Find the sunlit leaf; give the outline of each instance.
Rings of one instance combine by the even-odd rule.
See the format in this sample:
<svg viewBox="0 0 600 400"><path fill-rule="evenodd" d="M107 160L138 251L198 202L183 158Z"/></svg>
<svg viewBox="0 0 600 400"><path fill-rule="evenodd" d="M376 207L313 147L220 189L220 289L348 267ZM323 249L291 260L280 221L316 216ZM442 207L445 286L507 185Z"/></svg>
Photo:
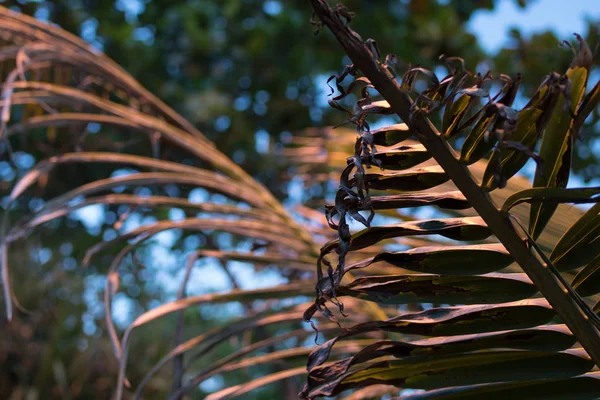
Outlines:
<svg viewBox="0 0 600 400"><path fill-rule="evenodd" d="M463 94L464 95L459 95L451 105L447 106L443 116L442 131L447 138L453 137L457 132L460 123L462 119L466 114L472 101L473 97Z"/></svg>
<svg viewBox="0 0 600 400"><path fill-rule="evenodd" d="M600 187L591 187L587 188L534 188L521 191L510 196L504 203L502 207L502 211L508 211L513 207L519 204L526 203L538 203L542 202L547 204L552 203L591 203L600 201Z"/></svg>
<svg viewBox="0 0 600 400"><path fill-rule="evenodd" d="M389 146L393 146L407 139L413 135L409 129L407 125L402 123L388 126L371 131L371 133L373 136L373 141L375 145Z"/></svg>
<svg viewBox="0 0 600 400"><path fill-rule="evenodd" d="M383 304L401 304L423 302L441 304L487 304L507 302L529 298L538 291L524 274L491 274L479 276L455 276L410 274L412 275L389 275L364 277L358 278L348 284L339 286L335 289L338 296L350 296Z"/></svg>
<svg viewBox="0 0 600 400"><path fill-rule="evenodd" d="M539 155L544 162L537 166L533 184L534 187L566 187L569 178L571 163L571 156L575 132L573 131L574 117L585 93L592 56L587 44L578 36L580 43L580 50L566 74L569 84L567 93L560 95L556 106L557 111L552 115L542 139ZM535 239L539 236L556 209L556 204L537 203L532 205L529 230Z"/></svg>

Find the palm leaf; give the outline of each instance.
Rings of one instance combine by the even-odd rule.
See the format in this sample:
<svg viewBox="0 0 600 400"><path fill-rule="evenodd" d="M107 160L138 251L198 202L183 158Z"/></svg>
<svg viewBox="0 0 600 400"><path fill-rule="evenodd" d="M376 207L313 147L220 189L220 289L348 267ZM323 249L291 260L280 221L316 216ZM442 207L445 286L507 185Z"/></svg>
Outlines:
<svg viewBox="0 0 600 400"><path fill-rule="evenodd" d="M435 79L425 91L413 88L414 77L424 68L410 69L402 78L402 86L392 79L373 52L371 39L365 43L337 15L323 0L311 0L315 13L334 34L354 64L365 75L357 78L374 86L380 96L372 98L364 92L354 106L351 120L357 125L358 137L348 162L354 164L354 180L344 169L335 203L327 213L340 217L332 226L338 230L338 237L321 248L320 265L327 266L327 275L319 279L317 300L307 312L308 317L320 309L328 317L328 302L351 314L342 303L349 295L382 304L408 304L412 303L457 304L454 308L433 308L415 315L400 308L400 315L389 320L361 323L315 349L309 357L307 383L302 393L303 397L335 396L343 392L381 384L410 389L433 389L455 386L474 388L506 382L533 382L544 379L569 379L590 372L597 362L600 340L597 329L600 320L552 265L561 268L559 259L569 252L592 257L565 264L576 268L594 258L596 207L582 216L556 245L556 238L546 248L556 247L550 261L537 249L544 265L531 252L530 247L540 249L534 241L541 233L560 202L595 202L595 189L553 190L564 187L563 183L541 182L537 173L534 186L551 188L522 192L530 185L525 185L513 196L503 193L504 211L498 210L470 173L474 170L483 171L483 188L489 190L505 186L531 156L537 159L539 168L571 169L562 152L556 157L542 156L542 161L532 150L541 136L543 153L548 146L570 143L569 134L588 79L576 79L572 71L546 79L532 100L520 111L510 108L518 85L508 84L482 108L454 87L448 96L442 84ZM418 220L396 224L388 218L360 218L359 213L381 213L385 203L373 207L381 192L411 192L412 202L388 202L389 208L439 205L425 200L434 186L437 196L443 195L443 179L431 179L431 171L439 171L450 178L481 217ZM381 152L365 120L378 113L387 116L396 113L439 165L419 165L374 173L368 169L380 165L375 155ZM423 259L432 249L415 250L388 251L351 263L347 261L353 252L375 246L389 247L389 237L436 234L467 243L459 245L440 239L440 259L423 271ZM539 294L551 300L553 307L546 309L536 300L540 319L532 321L533 310L526 311L518 328L513 327L520 317L495 324L474 317L473 324L460 324L460 331L445 331L442 327L452 313L476 316L482 304L489 304L517 314L525 299ZM339 340L380 330L411 335L401 340L380 341L347 358L331 362L329 353ZM523 333L539 332L541 336L559 334L565 341L555 349L546 348L542 341L529 348L504 341L507 329L524 329ZM463 93L473 96L487 96L481 85L492 75L481 77L451 69L446 82L462 87ZM531 236L521 237L508 221L529 215L514 208L514 216L507 213L515 204L532 202ZM380 261L402 269L402 274L368 274L368 266ZM459 162L445 137L467 134ZM569 328L562 326L559 333L546 325L553 317L544 315L544 310L558 313ZM579 68L576 75L587 74L581 60L588 46L583 43L573 68ZM562 106L568 95L559 86L570 80L572 112ZM484 253L476 241L487 240L500 252ZM430 118L442 108L437 102L444 103L439 132ZM344 279L346 271L364 270L365 275L355 279ZM365 225L365 229L357 231L345 220L348 216ZM384 142L390 149L408 145L406 134L402 143ZM577 281L578 286L597 269L593 265ZM516 273L520 268L512 266L508 274L505 269L515 260L528 275ZM423 319L428 322L415 329L412 318ZM452 249L464 252L454 260L450 257ZM578 340L586 349L571 349ZM500 272L478 272L487 267ZM493 149L490 160L481 159ZM419 346L432 344L433 348L425 350ZM451 335L467 335L465 341ZM446 349L457 354L438 354ZM412 178L410 185L402 182L408 177ZM335 262L330 255L334 251L338 256ZM413 200L423 195L422 203ZM375 104L366 111L365 104ZM418 336L434 336L427 340ZM469 171L463 164L472 164Z"/></svg>
<svg viewBox="0 0 600 400"><path fill-rule="evenodd" d="M32 231L92 204L105 206L126 205L143 209L146 215L157 215L157 222L127 231L121 228L116 238L92 246L86 253L84 264L92 263L97 253L118 250L108 268L105 292L105 313L108 330L120 366L117 399L122 397L133 331L173 313L181 316L183 311L201 305L237 301L247 304L248 318L188 340L178 332L176 350L163 358L163 362L174 361L176 375L181 373L180 355L189 350L202 348L260 326L279 325L296 333L294 337L306 336L310 332L300 328L302 312L284 312L282 317L264 316L255 323L254 306L264 300L277 303L280 298L298 302L298 297L314 293L314 286L308 282L294 282L295 276L290 267L307 271L318 255L318 244L307 229L297 222L271 193L215 147L201 132L146 90L114 62L79 39L59 29L0 7L1 30L10 40L0 51L0 61L12 67L2 78L4 82L0 101L1 117L0 138L8 144L19 136L51 130L58 135L72 135L72 127L83 127L92 122L100 125L93 144L83 136L76 139L74 148L41 161L15 183L9 197L10 202L3 217L2 232L2 280L8 318L12 317L14 296L10 283L11 246L27 237ZM209 237L216 232L234 233L237 241L248 240L269 250L264 254L259 250L238 254L238 258L258 264L262 262L276 263L291 283L270 288L251 290L235 289L228 293L185 297L185 289L194 261L199 257L235 258L228 248L220 248L215 241L206 248L191 253L177 300L147 311L136 318L123 334L119 333L112 318L112 303L119 286L122 265L127 257L159 233L175 229L201 233ZM66 166L70 168L96 164L109 174L117 168L127 168L128 174L89 180L48 198L39 210L12 221L19 201L49 182L60 180L59 171ZM107 150L97 140L108 132L148 143L152 157ZM201 203L191 202L187 197L165 196L159 192L166 185L177 185L185 194L195 188L202 188L212 195L223 195ZM176 149L194 160L190 165L171 160L160 149L165 146ZM161 219L161 211L177 207L187 213L184 219L174 221ZM52 73L57 68L69 68L70 78L65 80ZM420 155L417 148L393 157ZM140 188L151 189L151 195L143 197L138 195ZM374 308L366 307L364 312L379 312ZM53 75L56 79L41 79Z"/></svg>

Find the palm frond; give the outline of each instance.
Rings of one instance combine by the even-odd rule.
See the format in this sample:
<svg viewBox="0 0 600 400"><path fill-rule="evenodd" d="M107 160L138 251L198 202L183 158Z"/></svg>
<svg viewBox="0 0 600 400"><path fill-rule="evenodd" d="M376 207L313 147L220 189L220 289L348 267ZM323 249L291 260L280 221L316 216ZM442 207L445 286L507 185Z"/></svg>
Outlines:
<svg viewBox="0 0 600 400"><path fill-rule="evenodd" d="M559 272L590 265L576 281L578 288L596 269L598 249L595 245L598 205L579 217L559 241L556 237L546 247L554 250L549 259L534 240L542 233L560 202L595 202L595 189L565 189L569 169L574 121L583 101L589 68L589 50L584 42L572 66L564 75L552 74L546 78L531 101L521 110L511 108L520 79L473 74L465 69L449 69L447 77L438 80L434 74L421 68L410 68L398 82L382 62L372 38L364 42L339 16L341 8L332 9L322 0L312 0L315 15L332 31L354 64L348 68L365 75L355 78L377 90L378 97L364 90L353 104L346 106L341 102L353 89L336 80L340 94L332 102L335 109L346 110L358 133L339 181L339 188L329 215L338 217L330 226L338 231L338 238L323 246L318 266L327 270L320 273L317 298L307 315L321 311L327 316L329 302L350 315L352 311L343 304L348 295L381 304L432 303L442 305L415 314L400 308L398 317L356 325L337 337L317 347L309 357L307 382L301 395L310 399L383 384L405 389L426 389L423 398L436 398L436 388L444 392L440 399L485 393L530 386L545 380L563 382L590 373L596 367L600 347L599 318ZM387 203L391 208L439 205L428 201L433 190L437 198L445 196L440 187L451 178L463 197L482 217L421 219L397 224L388 218L373 218L383 207L374 208L380 196L401 196L410 191L413 202ZM440 240L440 246L398 252L386 251L353 263L346 261L351 253L375 245L386 247L385 238L424 235L437 235L466 244ZM380 330L402 334L398 339L375 342L350 357L333 361L329 354L336 344L350 337ZM529 183L510 198L504 211L498 210L485 191L509 197L503 189L531 157L539 166L534 182L535 192L527 191ZM395 113L405 122L404 135L398 142L376 142L367 120L378 114L388 117ZM451 314L477 315L485 304L501 308L517 318L497 324L475 318L472 325L461 319L458 331L442 328ZM416 144L406 142L412 136L422 143L431 156L418 156L429 166L407 163L396 156L403 145L412 150ZM407 270L400 274L367 274L371 265L382 262ZM487 88L494 78L506 83L494 97ZM539 339L520 344L506 337L532 334ZM344 277L347 271L361 269L365 275L353 280ZM463 137L461 158L451 146L459 136ZM531 201L531 214L510 206ZM415 82L424 73L427 89L417 91ZM529 232L519 230L518 221L529 219ZM426 264L427 253L447 258ZM473 177L472 170L483 171L481 184ZM541 137L542 158L533 152ZM501 252L477 253L491 246ZM465 251L452 261L451 250ZM357 232L350 219L365 226ZM516 260L526 275L517 267L506 268ZM494 264L497 272L481 270ZM547 325L560 319L567 325ZM544 336L557 348L546 347ZM520 314L520 307L535 307ZM491 237L490 244L476 244ZM460 208L443 212L462 213ZM424 321L415 329L412 322ZM331 164L343 158L336 155ZM379 166L384 172L371 172ZM421 204L413 199L423 196Z"/></svg>
<svg viewBox="0 0 600 400"><path fill-rule="evenodd" d="M259 312L261 300L284 307L315 292L310 281L298 282L296 270L312 273L318 254L318 244L307 229L297 222L271 193L215 147L202 133L139 84L117 64L78 38L60 29L0 7L2 42L0 61L9 69L3 76L0 136L9 150L18 137L36 135L44 142L46 132L69 138L70 146L57 154L49 154L28 172L21 174L11 191L2 224L2 279L8 319L12 318L14 294L10 284L11 248L16 242L24 240L35 230L90 205L112 206L126 205L156 217L155 222L131 229L125 229L126 212L114 226L120 235L112 239L100 242L86 250L83 266L93 263L99 253L115 254L105 271L107 275L104 300L106 325L119 365L119 380L116 387L117 398L121 398L126 380L128 360L134 333L143 326L175 312L183 322L183 311L200 305L239 302L246 305L247 315L237 321L204 333L188 339L179 330L175 349L163 358L140 383L132 382L140 395L149 379L166 363L174 362L174 380L182 380L182 356L195 349L196 355L189 358L189 364L226 339L270 326L278 326L293 333L290 338L305 338L313 330L301 322L303 313L297 306L277 314ZM164 304L140 314L124 332L120 334L113 320L112 304L120 283L123 265L130 255L161 232L174 230L204 235L211 243L190 253L177 300ZM186 297L186 287L194 261L201 257L210 257L221 260L240 260L276 266L289 283L255 290L235 289L229 292ZM33 212L25 215L14 210L34 191L61 180L60 173L65 168L93 165L108 176L65 183L66 190L56 195L43 196L43 205ZM256 245L256 250L245 251L229 247L211 239L215 232L230 232L240 242L246 240ZM197 372L194 385L184 382L175 389L175 398L215 373ZM200 187L209 193L209 200L198 203L190 200L187 193ZM123 151L130 148L110 140L137 141L136 149L146 148L149 155ZM165 219L164 209L183 209L185 217L176 220ZM260 364L284 360L291 355L282 350ZM245 365L242 359L252 353L237 351L231 360ZM177 185L181 195L165 194L164 186ZM192 161L186 164L168 156L175 151ZM254 351L273 344L258 336ZM90 123L101 127L92 138L86 131ZM113 175L118 168L125 169L126 174ZM307 353L306 346L295 350L300 354ZM230 371L223 364L219 373Z"/></svg>

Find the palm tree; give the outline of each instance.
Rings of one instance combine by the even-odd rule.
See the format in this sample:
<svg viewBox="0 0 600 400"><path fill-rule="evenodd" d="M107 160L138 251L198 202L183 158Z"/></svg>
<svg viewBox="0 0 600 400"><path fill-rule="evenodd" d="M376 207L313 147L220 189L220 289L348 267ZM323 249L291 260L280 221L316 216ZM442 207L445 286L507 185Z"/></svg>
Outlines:
<svg viewBox="0 0 600 400"><path fill-rule="evenodd" d="M348 113L345 122L356 124L358 135L346 129L310 130L294 138L286 153L301 167L302 177L326 183L343 168L336 197L325 216L304 205L289 211L266 189L221 152L197 129L142 87L118 65L77 38L57 28L1 8L2 60L13 64L5 75L2 100L2 136L7 150L16 135L71 135L75 140L23 174L11 190L2 225L2 279L8 319L17 303L10 282L19 254L12 250L32 232L89 205L126 206L153 218L146 224L126 230L123 226L130 211L120 212L118 234L86 249L82 264L103 263L102 254L109 254L104 295L106 327L118 365L115 397L142 398L162 392L156 376L168 377L170 398L180 398L214 377L253 368L259 373L235 376L206 399L239 397L276 381L288 381L282 399L301 391L294 377L307 377L302 397L335 396L352 389L347 399L402 394L404 398L500 398L597 397L598 319L588 304L597 294L598 251L594 249L598 222L596 205L585 212L570 208L568 217L559 203L595 202L599 188L565 189L573 138L600 98L598 83L586 94L590 52L584 42L566 75L550 74L524 109L511 109L519 79L473 75L456 59L446 59L449 73L443 80L421 67L408 70L399 85L393 78L393 56L381 62L375 41L362 41L347 25L354 16L342 7L332 10L322 0L312 2L320 22L332 30L354 63L335 79L339 91L330 104ZM176 299L140 313L122 333L117 329L112 308L124 272L140 267L136 254L158 234L175 230L203 238L205 245L189 253ZM175 343L141 377L130 372L143 351L136 343L148 329L173 314ZM209 256L231 277L232 289L226 293L185 296L195 260ZM227 263L232 260L277 268L284 283L260 289L241 289ZM196 306L241 302L241 316L209 327L189 324ZM39 206L25 216L10 209L50 182ZM80 174L71 182L61 182L61 172L94 164L105 176ZM398 115L405 122L370 131L366 117ZM531 157L539 161L532 190L526 179L515 175ZM143 141L147 153L118 145L123 139ZM313 349L306 341L314 331L329 339ZM208 193L202 202L191 201L188 194L199 187ZM504 86L491 98L486 89L492 79ZM347 94L360 89L359 99L347 109ZM434 219L425 218L421 207L437 207ZM169 209L183 210L180 218L164 217ZM462 143L460 158L454 157L450 145ZM344 77L365 74L344 87ZM428 81L427 89L416 92L416 82ZM187 163L175 162L174 154L185 154ZM541 137L540 156L533 152ZM404 389L426 389L412 394ZM374 99L373 88L382 96Z"/></svg>

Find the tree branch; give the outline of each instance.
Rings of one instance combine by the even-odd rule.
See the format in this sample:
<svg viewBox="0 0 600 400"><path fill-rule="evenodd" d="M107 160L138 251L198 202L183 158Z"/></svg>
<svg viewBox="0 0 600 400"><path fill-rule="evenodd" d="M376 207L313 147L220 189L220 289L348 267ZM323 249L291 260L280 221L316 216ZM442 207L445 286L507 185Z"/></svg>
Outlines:
<svg viewBox="0 0 600 400"><path fill-rule="evenodd" d="M589 321L584 312L570 295L568 291L547 266L531 253L527 245L515 231L507 217L497 209L488 196L478 185L467 168L458 161L454 151L428 118L417 112L411 114L412 101L407 92L402 89L387 69L383 68L379 62L357 33L348 27L346 22L323 0L309 0L316 14L325 26L329 28L354 64L370 81L376 89L388 102L395 113L405 122L465 196L470 203L540 291L546 298L596 364L600 367L600 333Z"/></svg>

